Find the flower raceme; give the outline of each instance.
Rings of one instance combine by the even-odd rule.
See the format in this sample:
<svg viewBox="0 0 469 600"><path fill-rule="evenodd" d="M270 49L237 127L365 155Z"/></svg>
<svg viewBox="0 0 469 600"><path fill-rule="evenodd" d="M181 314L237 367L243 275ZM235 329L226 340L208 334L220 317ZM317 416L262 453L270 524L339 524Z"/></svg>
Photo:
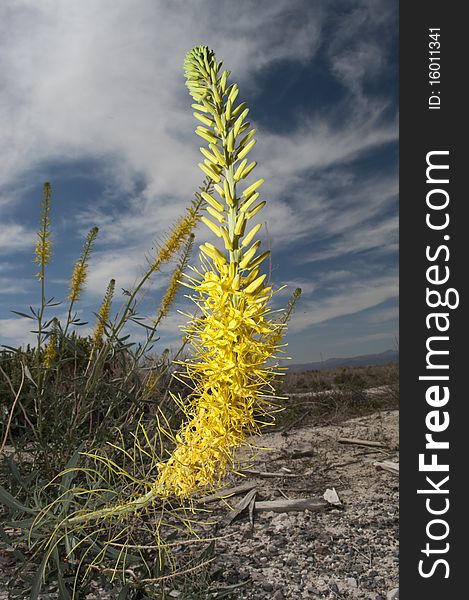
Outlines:
<svg viewBox="0 0 469 600"><path fill-rule="evenodd" d="M74 267L69 287L70 287L69 295L68 297L72 303L76 302L80 297L83 291L86 282L88 266L88 261L95 241L99 231L98 227L93 227L89 232L86 239L79 259L76 263Z"/></svg>
<svg viewBox="0 0 469 600"><path fill-rule="evenodd" d="M102 343L102 339L105 329L105 325L109 319L115 288L115 280L111 279L108 285L101 305L97 314L97 319L93 336L93 343L95 347L100 347Z"/></svg>
<svg viewBox="0 0 469 600"><path fill-rule="evenodd" d="M49 262L51 258L51 246L50 221L51 189L50 183L46 182L43 189L42 209L41 214L41 226L38 233L38 237L35 248L35 261L39 266L40 270L37 274L39 281L43 281L45 267Z"/></svg>
<svg viewBox="0 0 469 600"><path fill-rule="evenodd" d="M246 441L247 436L258 433L263 414L274 391L272 385L275 367L269 361L277 351L284 325L273 320L269 304L273 291L265 283L266 275L259 270L269 252L259 253L261 242L255 239L261 228L261 224L253 224L252 219L266 203L259 200L259 189L264 180L258 179L240 191L241 182L255 169L256 162L248 162L247 156L255 144L254 131L246 120L249 110L244 102L237 104L238 88L236 84L228 85L229 71L221 71L222 63L216 61L214 53L206 47L198 47L187 53L185 63L186 84L194 101L194 115L200 123L195 132L208 143L199 149L204 158L199 167L214 183L214 193L201 193L207 204L207 212L214 220L204 216L201 221L221 240L220 248L208 242L199 247L202 253L201 268L192 268L193 276L187 276L185 285L194 290L193 300L202 314L185 329L194 351L193 357L184 363L185 371L182 375L193 385L192 401L185 407L186 421L178 435L176 448L167 462L160 465L160 474L156 485L161 495L189 496L205 486L217 483L234 464L234 450Z"/></svg>
<svg viewBox="0 0 469 600"><path fill-rule="evenodd" d="M293 304L282 314L269 308L274 291L266 282L266 274L261 272L262 264L269 253L260 251L261 242L256 238L262 226L252 221L266 203L258 198L263 180L259 178L245 187L243 181L255 168L256 162L248 163L247 156L255 144L254 131L246 120L248 110L244 102L237 104L238 89L236 84L228 85L229 71L221 71L221 64L207 47L198 47L186 54L185 67L188 88L195 101L195 116L204 126L197 126L196 133L208 143L199 149L205 158L200 167L209 180L200 196L205 200L207 212L214 221L205 216L201 219L220 241L217 246L209 242L200 245L201 263L181 282L192 291L192 299L198 309L198 316L192 317L185 329L186 338L192 346L193 354L183 364L184 370L178 375L190 385L192 392L186 401L172 395L185 413L185 421L174 438L175 448L167 461L158 463L158 474L146 493L124 503L70 516L61 524L76 527L82 523L109 517L118 518L143 509L159 499L174 497L185 499L219 484L224 475L235 468L235 451L265 424L269 407L274 396L273 380L277 374L274 360ZM106 298L98 318L98 327L105 322ZM103 332L96 330L95 341ZM166 311L164 300L160 310ZM170 244L177 243L174 235ZM108 288L109 302L112 294Z"/></svg>

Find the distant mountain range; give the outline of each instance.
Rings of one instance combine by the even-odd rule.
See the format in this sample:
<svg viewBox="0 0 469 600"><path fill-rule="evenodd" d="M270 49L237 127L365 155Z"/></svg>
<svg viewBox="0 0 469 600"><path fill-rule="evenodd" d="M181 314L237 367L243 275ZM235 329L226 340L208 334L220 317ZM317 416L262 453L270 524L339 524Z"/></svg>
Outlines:
<svg viewBox="0 0 469 600"><path fill-rule="evenodd" d="M399 355L398 351L392 350L388 350L381 353L342 358L332 358L319 362L313 362L309 363L288 365L288 370L297 372L315 370L331 370L342 367L366 366L371 365L381 365L399 361Z"/></svg>

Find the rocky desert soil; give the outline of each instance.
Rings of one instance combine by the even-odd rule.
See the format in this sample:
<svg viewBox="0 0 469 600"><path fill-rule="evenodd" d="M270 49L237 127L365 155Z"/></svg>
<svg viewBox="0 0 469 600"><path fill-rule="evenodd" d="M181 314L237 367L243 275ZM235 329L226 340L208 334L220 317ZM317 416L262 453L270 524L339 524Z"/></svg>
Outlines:
<svg viewBox="0 0 469 600"><path fill-rule="evenodd" d="M250 517L248 507L230 524L234 512L229 510L224 502L216 501L208 505L213 511L209 519L217 524L208 526L206 534L224 538L216 544L216 557L212 566L223 571L221 585L244 583L229 596L232 600L278 600L329 599L398 600L398 475L375 466L376 462L388 461L398 464L398 411L390 410L348 420L335 425L315 426L308 425L267 433L256 440L257 446L271 449L259 453L244 476L231 477L228 486L249 485L253 489L229 498L231 506L236 507L247 493L257 502L303 499L316 499L317 510L302 510L294 512L276 512L256 508ZM0 553L0 600L6 600L8 575L12 557L8 551ZM340 505L323 502L325 490L336 490ZM87 596L87 600L115 598L112 594L96 588L96 593ZM168 587L167 597L188 600L187 593ZM350 438L380 444L342 443L340 438ZM60 597L52 590L43 597L54 600Z"/></svg>
<svg viewBox="0 0 469 600"><path fill-rule="evenodd" d="M228 535L225 541L218 543L217 563L223 568L225 581L229 583L247 581L232 597L240 600L337 599L389 600L398 598L398 478L395 474L376 467L374 463L383 461L398 462L398 411L385 411L347 421L335 426L303 427L286 432L267 433L258 441L258 445L273 449L263 454L251 470L269 473L285 472L285 476L269 477L247 474L245 480L256 484L258 501L302 498L321 498L327 489L335 489L341 502L340 506L331 505L319 511L283 512L255 511L253 526L247 514L242 513L235 522L219 529L218 533ZM382 443L379 447L339 442L339 438L354 438ZM227 509L219 509L221 519Z"/></svg>

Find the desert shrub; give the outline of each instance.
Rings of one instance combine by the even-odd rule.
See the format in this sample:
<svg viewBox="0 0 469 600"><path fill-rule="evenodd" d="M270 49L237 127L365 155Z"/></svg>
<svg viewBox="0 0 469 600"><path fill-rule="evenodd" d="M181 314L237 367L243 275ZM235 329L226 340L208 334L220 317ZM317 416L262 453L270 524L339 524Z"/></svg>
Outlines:
<svg viewBox="0 0 469 600"><path fill-rule="evenodd" d="M342 389L349 389L358 390L362 389L366 387L366 381L364 377L359 373L355 371L344 368L334 378L334 384L338 387Z"/></svg>

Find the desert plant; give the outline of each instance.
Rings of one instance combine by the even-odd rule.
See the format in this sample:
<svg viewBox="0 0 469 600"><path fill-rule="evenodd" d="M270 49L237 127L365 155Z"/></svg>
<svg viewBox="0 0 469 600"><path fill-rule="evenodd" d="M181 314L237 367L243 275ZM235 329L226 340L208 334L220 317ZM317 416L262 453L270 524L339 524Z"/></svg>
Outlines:
<svg viewBox="0 0 469 600"><path fill-rule="evenodd" d="M182 415L182 425L177 432L162 408L155 406L153 422L140 420L133 430L117 432L117 439L93 451L84 449L79 467L75 453L66 469L37 494L32 505L18 508L16 500L3 494L13 508L33 515L27 522L31 551L43 558L38 572L39 582L54 561L58 578L64 556L68 565L75 565L75 588L79 577L96 570L122 582L124 586L155 585L192 566L175 562L171 546L183 544L185 534L191 543L204 541L194 536L194 497L218 486L225 475L236 468L236 450L267 423L272 423L275 399L274 381L280 372L276 356L282 351L281 340L289 317L300 292L296 291L286 311L274 311L270 306L274 292L261 268L269 252L260 252L260 224L253 221L266 202L258 199L262 178L240 189L257 164L246 159L255 143L254 132L246 118L249 111L244 102L237 103L238 85L228 83L229 74L216 59L213 51L204 46L187 53L185 63L186 84L194 101L195 116L200 123L195 132L209 144L200 148L205 160L199 165L207 178L188 217L181 220L112 323L108 321L108 305L112 296L112 286L108 288L98 319L86 370L83 394L98 394L107 360L125 356L123 383L117 395L120 403L130 392L143 399L154 384L155 374L151 372L138 388L132 387L132 375L153 341L156 327L166 314L181 280L193 292L191 297L199 312L184 329L185 341L191 350L176 378L187 386L189 394L169 394ZM122 329L127 321L142 323L136 313L139 292L159 266L182 248L182 256L151 327L146 324L147 342L131 353ZM191 266L191 274L184 274L192 242L190 235L203 201L213 221L204 215L200 218L222 243L221 247L208 242L201 245L200 266ZM44 382L57 360L65 330L50 322L38 329L51 348L46 363L37 358L38 369L45 368ZM73 296L74 282L80 280L80 265L86 265L85 249L71 285L70 302ZM171 543L171 532L178 532L178 542ZM41 239L48 241L47 228Z"/></svg>
<svg viewBox="0 0 469 600"><path fill-rule="evenodd" d="M124 301L114 318L111 313L115 282L111 279L97 314L93 335L88 338L79 335L79 328L84 325L75 310L85 287L89 260L98 232L97 226L91 229L84 243L80 257L75 263L69 285L65 321L61 322L56 315L50 314L61 304L47 297L47 271L52 255L51 224L51 184L45 183L43 192L41 223L35 250L35 260L38 265L37 275L40 285L40 303L38 308L30 307L30 313L12 311L22 317L30 319L35 329L37 341L33 349L7 347L1 354L0 365L2 378L1 399L4 425L2 439L17 448L28 447L28 452L33 454L36 468L41 463L45 477L49 477L64 467L76 447L85 439L91 445L107 438L112 428L133 422L144 408L145 373L140 367L152 350L158 326L166 314L178 291L180 275L189 257L193 242L192 231L199 219L203 200L199 192L191 205L175 225L147 266L140 280L124 297ZM138 305L149 282L162 266L179 254L179 259L157 318L145 319L138 314ZM146 342L136 345L131 343L125 327L134 322L146 330ZM166 360L159 364L158 379L152 368L154 392L157 379L162 384L170 363ZM200 191L210 191L210 182L206 179Z"/></svg>

